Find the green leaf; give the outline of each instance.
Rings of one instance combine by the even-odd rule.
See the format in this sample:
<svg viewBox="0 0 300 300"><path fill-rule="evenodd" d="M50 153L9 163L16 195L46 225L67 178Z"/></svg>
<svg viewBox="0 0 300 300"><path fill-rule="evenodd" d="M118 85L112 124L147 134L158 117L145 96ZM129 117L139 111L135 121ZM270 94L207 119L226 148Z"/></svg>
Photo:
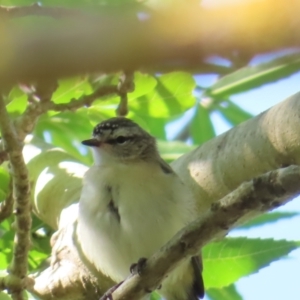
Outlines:
<svg viewBox="0 0 300 300"><path fill-rule="evenodd" d="M285 256L293 250L300 246L300 242L293 241L266 239L229 238L227 238L219 242L209 244L203 249L204 267L204 273L205 283L207 288L221 288L232 284L240 278L254 273L273 262Z"/></svg>
<svg viewBox="0 0 300 300"><path fill-rule="evenodd" d="M166 120L163 118L148 118L144 121L146 121L149 127L149 133L159 139L166 140L166 132L165 128L166 124Z"/></svg>
<svg viewBox="0 0 300 300"><path fill-rule="evenodd" d="M157 84L157 82L156 78L148 74L144 74L139 72L135 72L134 76L134 80L135 88L133 92L129 93L128 92L128 97L129 101L131 101L149 93L154 90Z"/></svg>
<svg viewBox="0 0 300 300"><path fill-rule="evenodd" d="M77 77L58 81L59 82L59 86L52 96L52 101L57 104L62 103L69 103L73 98L77 99L83 95L85 94L89 94L93 92L90 84L86 78Z"/></svg>
<svg viewBox="0 0 300 300"><path fill-rule="evenodd" d="M177 141L164 141L158 140L157 144L158 146L159 151L163 159L169 162L172 161L176 159L187 152L192 150L196 148L196 146L194 146L188 145L183 142Z"/></svg>
<svg viewBox="0 0 300 300"><path fill-rule="evenodd" d="M0 202L4 200L6 197L7 193L9 190L9 185L10 177L8 172L7 169L2 166L0 168Z"/></svg>
<svg viewBox="0 0 300 300"><path fill-rule="evenodd" d="M70 112L66 112L60 113L50 117L46 115L40 118L37 125L35 129L35 134L43 138L43 134L46 132L50 134L51 138L51 143L56 146L63 148L66 152L73 156L80 161L84 163L90 163L90 157L86 156L80 152L81 141L86 139L90 137L92 133L93 128L89 121L85 107L84 109L77 110L76 114Z"/></svg>
<svg viewBox="0 0 300 300"><path fill-rule="evenodd" d="M35 233L33 234L32 235L32 243L34 247L34 249L30 251L36 251L31 253L33 253L37 252L41 253L40 256L43 255L43 259L45 258L44 256L49 256L51 252L50 241L50 237L46 236L40 236Z"/></svg>
<svg viewBox="0 0 300 300"><path fill-rule="evenodd" d="M6 269L8 265L11 260L12 256L13 243L14 233L12 230L10 230L1 234L0 243L0 250L1 248L0 255L0 269Z"/></svg>
<svg viewBox="0 0 300 300"><path fill-rule="evenodd" d="M2 235L6 232L11 230L11 224L13 221L13 217L11 217L6 219L0 223L0 240L2 236ZM12 218L12 220L9 219Z"/></svg>
<svg viewBox="0 0 300 300"><path fill-rule="evenodd" d="M235 285L232 285L218 289L212 288L210 289L206 292L210 299L213 300L241 300L243 299L236 289Z"/></svg>
<svg viewBox="0 0 300 300"><path fill-rule="evenodd" d="M288 76L300 70L300 54L298 53L278 58L270 62L261 64L256 66L249 66L241 69L228 75L223 77L219 80L207 91L207 95L215 98L222 99L226 98L230 95L247 91L251 89L256 88L264 84L275 81Z"/></svg>
<svg viewBox="0 0 300 300"><path fill-rule="evenodd" d="M32 3L32 1L30 0L1 0L1 5L31 5Z"/></svg>
<svg viewBox="0 0 300 300"><path fill-rule="evenodd" d="M9 97L10 101L6 106L7 111L11 114L16 115L20 115L26 110L27 104L27 95L23 93L21 93L15 92L15 89L13 89L12 93L10 93Z"/></svg>
<svg viewBox="0 0 300 300"><path fill-rule="evenodd" d="M227 102L218 103L217 108L217 109L221 114L229 123L233 125L237 125L252 118L254 116L253 115L244 110L229 100L225 101Z"/></svg>
<svg viewBox="0 0 300 300"><path fill-rule="evenodd" d="M11 298L8 294L4 292L0 292L0 300L11 300Z"/></svg>
<svg viewBox="0 0 300 300"><path fill-rule="evenodd" d="M216 136L212 122L210 118L209 110L200 103L200 104L196 106L196 108L195 113L191 122L190 129L191 136L193 140L193 144L195 144L200 145L214 137Z"/></svg>
<svg viewBox="0 0 300 300"><path fill-rule="evenodd" d="M180 72L173 72L171 73L162 75L157 78L157 84L154 90L130 102L130 108L133 108L137 114L149 116L157 118L164 118L173 116L179 114L192 107L195 103L195 98L193 95L193 91L195 87L195 81L191 74Z"/></svg>
<svg viewBox="0 0 300 300"><path fill-rule="evenodd" d="M8 249L1 249L0 256L0 269L6 269L9 263L9 259L8 255L6 251Z"/></svg>
<svg viewBox="0 0 300 300"><path fill-rule="evenodd" d="M155 88L157 84L157 79L152 76L148 74L144 74L139 72L135 72L134 75L134 84L135 86L134 91L127 94L128 98L128 102L131 109L131 102L138 98L151 92ZM118 104L119 104L120 98L118 95L113 95L109 97L104 97L94 102L92 106L100 108L106 107L110 107L112 104L116 104L113 106L115 110ZM119 82L114 82L115 85ZM114 114L115 116L115 111Z"/></svg>
<svg viewBox="0 0 300 300"><path fill-rule="evenodd" d="M115 116L115 111L117 107L117 105L109 105L111 106L106 105L106 107L101 107L94 105L88 108L87 109L87 116L91 125L94 127L95 126L106 119L110 118Z"/></svg>
<svg viewBox="0 0 300 300"><path fill-rule="evenodd" d="M262 215L255 218L243 225L236 228L235 230L243 229L247 229L260 226L263 225L274 223L285 219L289 219L295 216L297 216L300 214L296 212L271 212Z"/></svg>
<svg viewBox="0 0 300 300"><path fill-rule="evenodd" d="M162 300L163 298L158 294L160 293L154 292L152 292L151 295L150 300Z"/></svg>
<svg viewBox="0 0 300 300"><path fill-rule="evenodd" d="M131 119L139 124L142 128L146 130L152 135L158 139L165 140L166 140L166 132L165 128L166 124L166 119L164 118L160 118L146 117L141 118L138 114L134 114L130 113L129 115L130 119Z"/></svg>
<svg viewBox="0 0 300 300"><path fill-rule="evenodd" d="M29 269L32 271L34 271L39 268L43 261L44 261L49 257L50 251L49 253L45 253L38 251L34 249L30 251L28 257Z"/></svg>
<svg viewBox="0 0 300 300"><path fill-rule="evenodd" d="M24 88L27 88L27 85L23 86L25 87L16 86L11 89L8 96L8 102L9 102L16 98L22 97L24 94L26 97L26 93L24 92Z"/></svg>

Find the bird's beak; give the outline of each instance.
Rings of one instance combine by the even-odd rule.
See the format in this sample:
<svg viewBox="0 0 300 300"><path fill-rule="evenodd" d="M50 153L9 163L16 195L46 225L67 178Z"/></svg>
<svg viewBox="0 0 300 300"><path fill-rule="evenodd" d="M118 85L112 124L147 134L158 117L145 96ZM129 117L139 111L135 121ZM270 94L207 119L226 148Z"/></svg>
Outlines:
<svg viewBox="0 0 300 300"><path fill-rule="evenodd" d="M92 139L82 141L81 143L86 146L95 147L99 147L101 145L101 141L97 140L99 139L92 138Z"/></svg>

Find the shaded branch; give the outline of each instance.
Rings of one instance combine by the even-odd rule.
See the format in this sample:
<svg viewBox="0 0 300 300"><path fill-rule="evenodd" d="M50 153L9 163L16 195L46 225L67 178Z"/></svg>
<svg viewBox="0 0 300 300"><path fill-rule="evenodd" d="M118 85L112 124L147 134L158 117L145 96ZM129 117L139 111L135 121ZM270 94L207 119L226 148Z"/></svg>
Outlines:
<svg viewBox="0 0 300 300"><path fill-rule="evenodd" d="M29 6L0 6L0 17L3 18L16 18L28 16L46 16L54 18L71 17L76 17L80 15L84 15L84 13L79 10L61 7L55 7L43 6L38 3L35 3Z"/></svg>
<svg viewBox="0 0 300 300"><path fill-rule="evenodd" d="M23 146L19 139L7 112L3 98L0 98L0 128L2 137L2 141L4 149L7 152L11 167L11 171L13 182L13 195L15 202L15 223L16 227L15 240L15 245L13 251L13 257L9 269L9 275L4 278L6 287L11 293L13 299L23 299L23 291L26 286L24 284L27 274L27 261L30 242L31 215L30 204L30 186L27 169L22 154Z"/></svg>
<svg viewBox="0 0 300 300"><path fill-rule="evenodd" d="M234 52L243 53L242 57L251 57L258 53L300 46L300 23L297 13L300 8L299 0L283 1L264 0L212 9L202 8L198 5L189 4L175 5L164 11L149 11L147 20L138 19L138 13L144 9L112 10L97 14L93 17L83 15L67 22L60 22L54 25L46 22L36 23L34 28L20 28L14 24L7 23L3 28L2 35L10 38L0 46L1 60L0 81L2 85L13 83L48 78L58 78L101 71L107 73L122 70L166 71L175 70L188 70L200 72L207 67L206 59L212 55L227 56ZM270 18L277 22L269 22Z"/></svg>
<svg viewBox="0 0 300 300"><path fill-rule="evenodd" d="M176 266L181 261L197 254L202 247L216 238L224 236L250 212L257 212L262 213L278 207L284 204L300 194L300 167L294 165L289 167L269 172L241 185L234 191L212 205L210 209L205 215L193 222L183 229L170 241L158 251L149 258L145 267L142 271L140 275L134 275L129 277L112 295L114 300L124 300L139 299L149 291L153 291L160 285L163 280Z"/></svg>

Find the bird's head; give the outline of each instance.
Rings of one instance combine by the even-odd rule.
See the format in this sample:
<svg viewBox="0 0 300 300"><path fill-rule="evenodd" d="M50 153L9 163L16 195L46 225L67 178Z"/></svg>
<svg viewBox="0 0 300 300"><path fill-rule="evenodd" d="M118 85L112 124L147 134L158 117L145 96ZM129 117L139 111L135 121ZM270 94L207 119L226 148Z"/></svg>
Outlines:
<svg viewBox="0 0 300 300"><path fill-rule="evenodd" d="M138 160L148 160L156 157L157 151L155 138L150 135L137 124L129 119L121 117L115 117L99 123L93 130L93 138L82 141L82 144L88 146L92 147L96 165L110 160L126 162Z"/></svg>

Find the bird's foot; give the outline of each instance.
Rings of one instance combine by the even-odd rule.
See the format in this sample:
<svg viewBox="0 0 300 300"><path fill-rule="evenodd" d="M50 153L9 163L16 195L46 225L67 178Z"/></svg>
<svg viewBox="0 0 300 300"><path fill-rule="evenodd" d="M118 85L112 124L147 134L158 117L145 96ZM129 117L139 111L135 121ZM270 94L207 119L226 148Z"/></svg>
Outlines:
<svg viewBox="0 0 300 300"><path fill-rule="evenodd" d="M136 274L141 275L143 269L145 268L147 260L146 258L140 258L137 263L135 263L130 266L130 271L132 275Z"/></svg>
<svg viewBox="0 0 300 300"><path fill-rule="evenodd" d="M103 294L103 296L98 300L113 300L112 293L113 295L113 292L125 281L122 281L117 284L113 286L107 291Z"/></svg>

